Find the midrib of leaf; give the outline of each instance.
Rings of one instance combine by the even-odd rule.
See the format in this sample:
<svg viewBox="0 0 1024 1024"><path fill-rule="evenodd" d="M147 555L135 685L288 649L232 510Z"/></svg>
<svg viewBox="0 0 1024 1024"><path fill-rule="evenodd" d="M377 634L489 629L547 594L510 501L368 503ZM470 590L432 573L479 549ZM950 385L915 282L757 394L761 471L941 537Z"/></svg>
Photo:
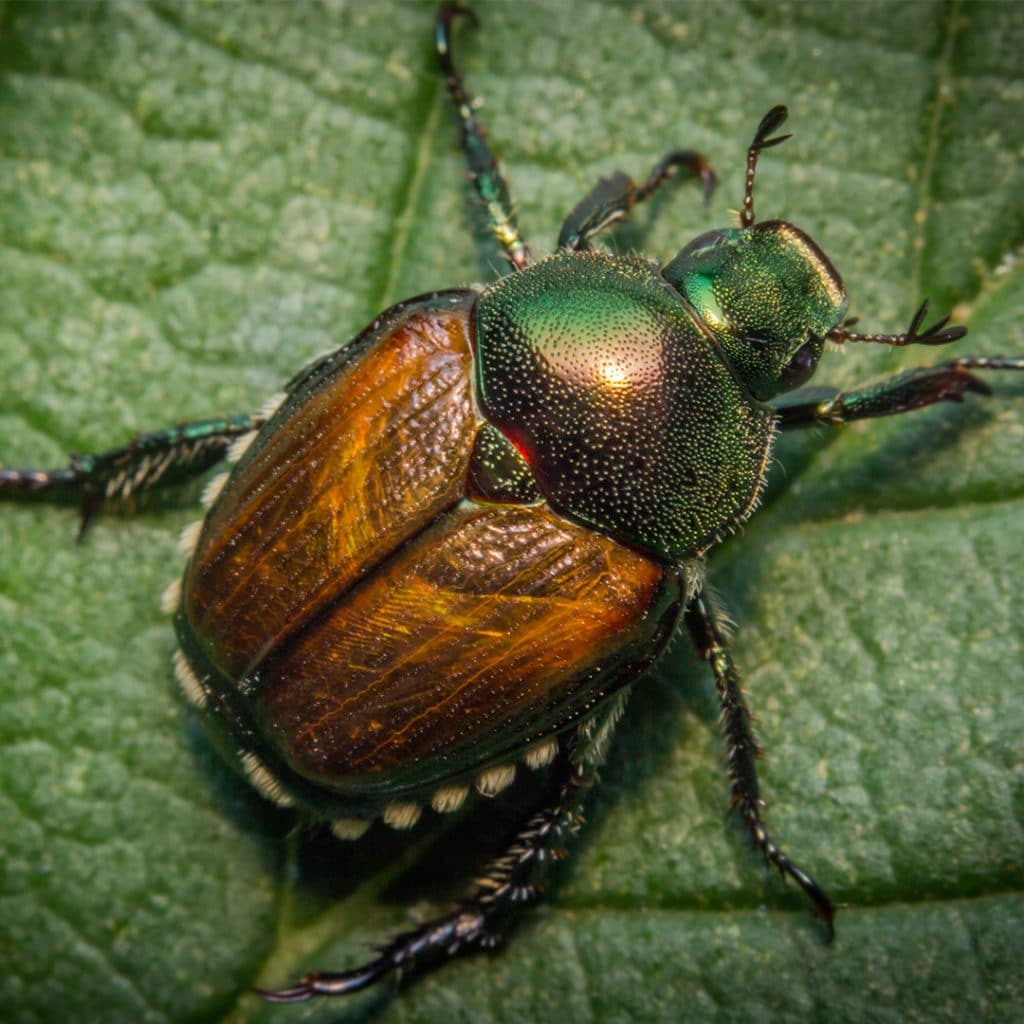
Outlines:
<svg viewBox="0 0 1024 1024"><path fill-rule="evenodd" d="M416 226L415 217L436 143L442 111L445 106L444 89L439 77L436 82L425 79L424 93L428 95L427 116L418 135L418 142L401 189L393 221L394 226L391 245L386 255L387 275L375 308L383 310L402 298L397 292L397 287L404 265L411 237Z"/></svg>

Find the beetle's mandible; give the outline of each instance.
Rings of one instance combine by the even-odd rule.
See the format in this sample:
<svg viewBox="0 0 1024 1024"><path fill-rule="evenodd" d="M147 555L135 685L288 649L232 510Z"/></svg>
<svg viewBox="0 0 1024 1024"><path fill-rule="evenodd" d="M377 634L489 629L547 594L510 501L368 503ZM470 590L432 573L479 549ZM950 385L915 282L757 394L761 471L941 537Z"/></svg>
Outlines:
<svg viewBox="0 0 1024 1024"><path fill-rule="evenodd" d="M335 973L317 972L263 996L282 1003L357 991L395 971L498 942L516 906L541 892L540 869L582 822L581 810L630 689L680 627L713 673L721 708L733 802L750 838L768 862L800 887L831 936L834 906L821 885L771 837L763 820L754 739L721 610L705 591L704 555L756 510L778 431L893 415L990 391L974 371L1023 370L1024 358L962 355L846 392L804 389L828 345L944 346L966 335L944 318L926 325L926 302L899 334L855 332L841 276L813 239L794 224L754 216L755 171L762 152L784 141L785 107L776 106L760 121L748 150L739 225L702 234L665 263L594 250L592 241L681 170L700 180L707 196L717 184L708 161L693 149L669 152L639 184L621 172L599 181L566 218L554 253L535 262L518 228L513 203L453 59L452 25L467 9L447 3L436 17L436 51L458 119L469 173L511 272L488 286L434 291L391 306L351 341L302 370L259 412L179 425L52 470L0 469L0 498L77 500L83 519L147 490L185 483L224 463L202 493L207 515L182 537L187 566L163 597L178 636L173 672L229 762L269 800L327 822L339 839L358 840L370 827L404 829L506 790L522 767L548 774L549 798L524 821L461 905L392 939L364 964Z"/></svg>

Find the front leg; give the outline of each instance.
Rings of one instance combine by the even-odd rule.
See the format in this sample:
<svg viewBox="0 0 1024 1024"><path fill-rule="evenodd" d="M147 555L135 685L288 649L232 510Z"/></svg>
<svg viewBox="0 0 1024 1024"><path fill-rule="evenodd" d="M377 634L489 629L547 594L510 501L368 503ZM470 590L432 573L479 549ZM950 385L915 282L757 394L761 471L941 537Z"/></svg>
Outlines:
<svg viewBox="0 0 1024 1024"><path fill-rule="evenodd" d="M835 425L859 419L882 417L915 410L943 401L961 401L968 392L991 395L990 387L969 371L976 370L1024 370L1024 358L963 356L935 366L910 370L867 387L848 392L839 392L815 388L793 392L776 403L780 428L792 428L815 424Z"/></svg>
<svg viewBox="0 0 1024 1024"><path fill-rule="evenodd" d="M707 161L699 152L691 150L678 150L668 154L653 168L645 182L639 186L625 173L617 171L610 178L602 179L577 205L563 223L558 240L558 248L573 251L581 251L589 248L589 240L608 226L627 217L632 208L652 195L682 166L702 181L705 201L709 199L717 184L717 178Z"/></svg>
<svg viewBox="0 0 1024 1024"><path fill-rule="evenodd" d="M739 810L746 830L767 861L798 884L814 905L815 913L825 922L830 942L833 936L834 904L814 879L790 859L769 834L763 822L756 759L760 751L752 733L750 713L743 696L738 672L732 657L725 629L716 612L703 594L697 594L686 607L685 620L698 655L709 664L714 674L721 708L721 721L725 735L733 806Z"/></svg>

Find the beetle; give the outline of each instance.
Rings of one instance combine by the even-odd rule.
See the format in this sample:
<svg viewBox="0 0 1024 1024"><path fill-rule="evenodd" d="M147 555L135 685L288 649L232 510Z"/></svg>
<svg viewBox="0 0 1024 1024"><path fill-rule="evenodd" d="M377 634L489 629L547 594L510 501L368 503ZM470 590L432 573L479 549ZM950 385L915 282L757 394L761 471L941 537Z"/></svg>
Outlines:
<svg viewBox="0 0 1024 1024"><path fill-rule="evenodd" d="M174 665L187 697L204 713L229 759L271 799L325 816L339 836L355 837L375 815L394 827L410 827L428 804L440 814L458 809L471 787L491 796L510 783L517 759L552 771L553 801L528 820L466 905L395 940L369 965L336 975L316 975L269 996L283 1000L352 991L419 957L496 941L510 903L536 894L535 867L575 825L627 687L659 655L680 617L717 679L730 746L732 785L746 826L767 857L804 889L827 922L833 909L822 889L771 840L761 820L752 736L721 617L703 589L702 555L758 503L774 430L896 413L986 390L972 369L1022 369L1022 360L966 357L843 395L800 395L826 343L945 344L964 335L942 321L923 330L923 308L904 334L863 335L850 331L842 280L816 244L800 228L754 217L753 188L758 154L776 143L785 112L777 107L764 118L749 150L741 227L702 235L663 267L591 251L590 240L684 167L713 184L707 161L690 150L669 154L640 186L620 174L601 182L567 218L555 256L534 264L518 232L509 195L452 61L451 23L461 9L447 5L438 19L438 52L461 123L467 162L513 272L487 289L437 292L391 307L349 345L306 368L288 386L283 400L258 413L159 431L113 452L76 458L63 471L3 471L0 482L7 496L78 494L85 521L105 503L198 475L223 458L235 468L207 488L208 518L185 538L191 561L182 585L167 594L181 644ZM536 624L496 606L516 581L549 587L553 599ZM458 707L468 718L439 713L448 691L493 663L484 691ZM314 477L340 471L315 448L323 443L348 476ZM348 664L344 685L330 671ZM406 718L387 718L396 703Z"/></svg>

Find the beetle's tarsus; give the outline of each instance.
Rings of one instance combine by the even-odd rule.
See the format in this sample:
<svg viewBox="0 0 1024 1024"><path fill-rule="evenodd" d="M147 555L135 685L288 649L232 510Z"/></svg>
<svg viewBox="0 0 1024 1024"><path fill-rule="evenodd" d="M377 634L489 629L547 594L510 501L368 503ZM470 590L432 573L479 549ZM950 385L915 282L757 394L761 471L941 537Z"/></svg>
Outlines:
<svg viewBox="0 0 1024 1024"><path fill-rule="evenodd" d="M958 340L967 334L967 327L959 326L943 330L950 319L950 315L946 315L922 331L920 329L929 308L929 300L925 298L914 317L908 330L904 336L907 344L917 343L924 344L944 344Z"/></svg>
<svg viewBox="0 0 1024 1024"><path fill-rule="evenodd" d="M833 902L813 878L796 865L776 847L780 859L776 864L782 876L792 878L811 901L814 916L821 920L826 930L826 942L831 944L835 936L835 927L834 923L836 908Z"/></svg>
<svg viewBox="0 0 1024 1024"><path fill-rule="evenodd" d="M930 303L929 299L925 298L911 320L910 326L907 332L907 336L912 337L916 336L917 332L927 313ZM948 317L942 322L945 323Z"/></svg>
<svg viewBox="0 0 1024 1024"><path fill-rule="evenodd" d="M444 37L438 47L439 55L443 62L448 57L447 63L442 63L442 69L447 72L455 73L450 58L450 29L455 18L460 17L464 18L475 28L479 27L480 21L475 11L471 8L456 2L449 2L441 5L438 11L438 25L444 27ZM441 48L446 42L449 48L446 50Z"/></svg>

